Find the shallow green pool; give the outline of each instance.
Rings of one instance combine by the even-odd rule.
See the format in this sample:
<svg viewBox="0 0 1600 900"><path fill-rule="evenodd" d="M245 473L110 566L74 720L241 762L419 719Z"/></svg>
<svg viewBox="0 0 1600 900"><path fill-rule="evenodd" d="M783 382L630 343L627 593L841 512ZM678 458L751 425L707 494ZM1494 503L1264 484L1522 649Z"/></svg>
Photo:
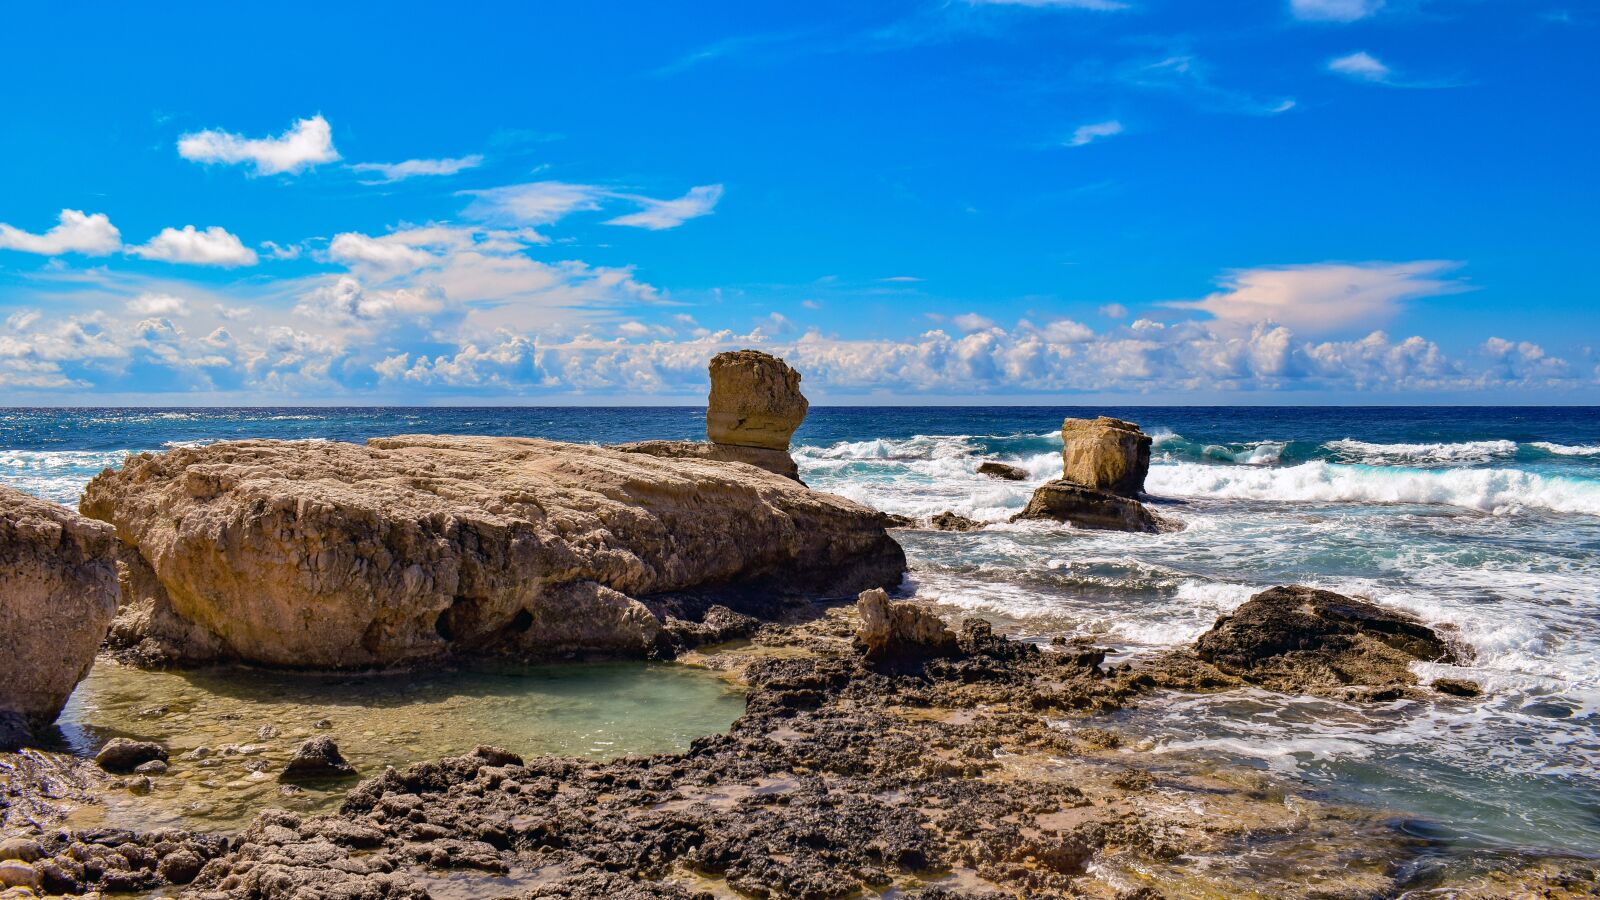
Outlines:
<svg viewBox="0 0 1600 900"><path fill-rule="evenodd" d="M75 753L91 757L105 741L118 736L162 742L172 755L170 771L153 777L153 791L142 796L121 788L108 792L105 810L83 810L83 822L134 828L173 826L229 829L239 827L268 805L310 812L334 809L354 780L283 788L276 777L299 744L311 736L331 736L362 776L380 773L385 765L398 766L464 752L484 743L526 755L566 755L599 759L684 750L695 737L724 731L744 710L744 693L715 673L675 664L639 662L528 667L491 663L446 671L367 675L310 675L227 668L187 672L149 672L101 659L74 694L59 721L62 741ZM186 758L199 747L206 759Z"/></svg>

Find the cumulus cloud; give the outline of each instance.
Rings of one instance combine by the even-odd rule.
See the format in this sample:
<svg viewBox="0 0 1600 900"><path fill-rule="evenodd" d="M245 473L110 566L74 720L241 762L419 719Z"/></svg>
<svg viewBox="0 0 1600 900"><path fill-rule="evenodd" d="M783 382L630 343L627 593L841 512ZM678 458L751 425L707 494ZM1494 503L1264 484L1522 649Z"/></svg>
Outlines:
<svg viewBox="0 0 1600 900"><path fill-rule="evenodd" d="M1354 80L1378 83L1387 82L1393 71L1378 59L1363 50L1329 60L1327 70Z"/></svg>
<svg viewBox="0 0 1600 900"><path fill-rule="evenodd" d="M481 166L485 157L475 154L459 158L429 159L416 159L395 163L360 163L349 166L352 170L360 172L373 172L381 176L380 180L365 183L372 184L390 183L421 176L447 176Z"/></svg>
<svg viewBox="0 0 1600 900"><path fill-rule="evenodd" d="M1082 147L1103 138L1118 135L1124 132L1124 127L1119 121L1111 120L1103 122L1083 125L1075 130L1073 136L1066 141L1066 145L1072 147Z"/></svg>
<svg viewBox="0 0 1600 900"><path fill-rule="evenodd" d="M266 175L299 172L319 164L337 161L340 157L332 142L331 127L322 115L299 120L280 136L265 138L248 138L222 130L206 130L181 136L177 149L183 158L197 162L231 164L252 163L256 174Z"/></svg>
<svg viewBox="0 0 1600 900"><path fill-rule="evenodd" d="M128 253L144 258L172 262L226 267L253 266L259 261L255 251L245 247L239 238L219 226L212 226L200 231L190 224L180 229L166 228L144 245L129 248Z"/></svg>
<svg viewBox="0 0 1600 900"><path fill-rule="evenodd" d="M1459 266L1456 262L1432 260L1402 263L1320 264L1262 268L1238 271L1222 279L1222 289L1199 301L1173 303L1177 307L1204 310L1225 327L1246 328L1262 322L1276 323L1304 333L1315 334L1382 323L1394 315L1405 301L1467 290L1465 284L1441 276Z"/></svg>
<svg viewBox="0 0 1600 900"><path fill-rule="evenodd" d="M62 209L59 215L59 224L41 234L30 233L0 222L0 248L51 256L68 253L101 256L116 252L121 246L121 235L104 213L86 214L80 210Z"/></svg>
<svg viewBox="0 0 1600 900"><path fill-rule="evenodd" d="M682 197L671 200L658 200L640 196L618 195L642 204L644 208L640 211L610 219L607 224L643 228L651 230L663 230L676 227L690 219L708 215L712 212L721 198L724 190L721 184L694 187Z"/></svg>
<svg viewBox="0 0 1600 900"><path fill-rule="evenodd" d="M1305 21L1335 22L1344 23L1353 22L1376 14L1385 4L1385 0L1290 0L1290 11L1295 18Z"/></svg>
<svg viewBox="0 0 1600 900"><path fill-rule="evenodd" d="M183 316L188 314L188 305L184 299L170 294L152 293L143 293L127 303L128 310L140 316Z"/></svg>

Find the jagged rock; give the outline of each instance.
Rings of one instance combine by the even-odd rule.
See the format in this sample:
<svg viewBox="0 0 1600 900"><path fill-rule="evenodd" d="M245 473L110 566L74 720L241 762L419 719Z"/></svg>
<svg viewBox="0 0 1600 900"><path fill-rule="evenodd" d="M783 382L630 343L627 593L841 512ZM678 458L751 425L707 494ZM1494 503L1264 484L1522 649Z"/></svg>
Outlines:
<svg viewBox="0 0 1600 900"><path fill-rule="evenodd" d="M1471 698L1480 696L1482 691L1481 686L1472 680L1442 678L1433 680L1431 687L1438 692L1457 697Z"/></svg>
<svg viewBox="0 0 1600 900"><path fill-rule="evenodd" d="M707 414L707 434L712 443L787 451L792 435L804 420L809 404L800 391L801 375L778 358L754 349L719 353L710 363L710 390Z"/></svg>
<svg viewBox="0 0 1600 900"><path fill-rule="evenodd" d="M1161 531L1161 523L1144 505L1135 500L1106 491L1092 489L1067 480L1055 480L1038 487L1023 511L1012 520L1045 519L1067 522L1075 527L1093 529L1153 533Z"/></svg>
<svg viewBox="0 0 1600 900"><path fill-rule="evenodd" d="M0 657L0 709L15 712L37 727L53 722L78 682L88 673L118 607L113 531L106 525L83 517L66 508L9 488L0 487L0 634L5 634L5 652Z"/></svg>
<svg viewBox="0 0 1600 900"><path fill-rule="evenodd" d="M686 649L747 638L754 634L762 624L758 618L737 612L722 605L712 605L705 613L701 620L696 622L668 616L663 630L676 649Z"/></svg>
<svg viewBox="0 0 1600 900"><path fill-rule="evenodd" d="M295 780L354 776L357 772L343 757L334 741L326 736L318 736L305 741L297 750L279 776L279 780L288 781Z"/></svg>
<svg viewBox="0 0 1600 900"><path fill-rule="evenodd" d="M637 453L666 458L681 458L743 463L799 481L798 466L786 450L689 441L653 440L614 445L613 449L630 453Z"/></svg>
<svg viewBox="0 0 1600 900"><path fill-rule="evenodd" d="M8 710L0 710L0 752L14 752L32 744L34 739L32 729L26 718L19 713Z"/></svg>
<svg viewBox="0 0 1600 900"><path fill-rule="evenodd" d="M992 461L980 463L977 469L978 474L984 475L1003 480L1018 481L1026 481L1030 475L1026 470L1014 465Z"/></svg>
<svg viewBox="0 0 1600 900"><path fill-rule="evenodd" d="M940 617L924 604L913 601L891 601L883 589L874 589L860 593L856 606L861 620L855 635L857 641L864 649L868 659L876 661L924 659L954 655L960 651L957 638Z"/></svg>
<svg viewBox="0 0 1600 900"><path fill-rule="evenodd" d="M131 605L117 625L123 647L186 662L232 659L285 667L371 667L468 652L553 657L574 654L643 655L656 646L661 622L639 599L657 593L697 589L837 596L900 582L906 559L875 511L755 468L521 438L410 436L371 440L366 446L332 442L242 441L130 457L121 470L106 470L87 487L82 512L113 524L123 545Z"/></svg>
<svg viewBox="0 0 1600 900"><path fill-rule="evenodd" d="M1361 600L1301 585L1275 587L1255 595L1233 613L1223 617L1195 642L1195 653L1223 671L1276 690L1358 699L1387 699L1408 694L1418 682L1409 665L1416 661L1463 663L1469 652L1452 646L1436 632L1412 616Z"/></svg>
<svg viewBox="0 0 1600 900"><path fill-rule="evenodd" d="M102 747L95 757L96 764L106 771L123 773L130 772L147 762L168 760L168 751L158 743L144 741L136 741L125 738L113 738Z"/></svg>
<svg viewBox="0 0 1600 900"><path fill-rule="evenodd" d="M1127 497L1134 497L1143 492L1150 462L1151 438L1143 433L1137 424L1102 416L1094 420L1070 418L1064 420L1062 427L1063 449L1063 479L1093 489L1107 491Z"/></svg>
<svg viewBox="0 0 1600 900"><path fill-rule="evenodd" d="M929 522L931 527L938 530L962 532L983 529L984 523L960 515L952 511L945 511L930 518Z"/></svg>

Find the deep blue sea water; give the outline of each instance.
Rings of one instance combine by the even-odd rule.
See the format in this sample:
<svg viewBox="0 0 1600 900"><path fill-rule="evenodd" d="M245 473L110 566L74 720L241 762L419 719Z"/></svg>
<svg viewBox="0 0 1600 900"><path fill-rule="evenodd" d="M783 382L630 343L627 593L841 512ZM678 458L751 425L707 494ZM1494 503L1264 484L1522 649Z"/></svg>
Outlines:
<svg viewBox="0 0 1600 900"><path fill-rule="evenodd" d="M953 616L981 615L1020 635L1088 634L1130 656L1191 640L1255 591L1275 583L1302 582L1372 598L1457 630L1478 652L1471 666L1420 665L1419 676L1470 678L1485 686L1486 698L1356 706L1260 693L1176 698L1121 714L1120 725L1143 740L1131 751L1206 757L1268 768L1333 795L1424 817L1462 845L1554 849L1600 855L1600 408L814 408L795 440L795 455L807 483L891 512L924 517L947 509L1000 524L1023 505L1035 485L1060 473L1058 424L1064 416L1108 414L1137 421L1157 439L1148 487L1184 530L1155 536L1083 532L1057 526L999 524L971 534L901 531L913 567L905 587ZM592 442L703 437L704 408L0 410L0 481L70 504L90 477L130 452L245 437L348 440L403 433L507 434ZM1028 483L995 482L974 473L983 459L1010 461L1030 471Z"/></svg>

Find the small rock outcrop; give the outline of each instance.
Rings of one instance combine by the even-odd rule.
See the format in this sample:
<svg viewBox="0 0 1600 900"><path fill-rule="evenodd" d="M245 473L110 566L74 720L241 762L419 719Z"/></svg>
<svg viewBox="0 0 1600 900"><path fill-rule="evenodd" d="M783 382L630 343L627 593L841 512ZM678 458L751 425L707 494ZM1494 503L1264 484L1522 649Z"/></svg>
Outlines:
<svg viewBox="0 0 1600 900"><path fill-rule="evenodd" d="M5 652L0 655L0 710L14 712L36 728L53 722L78 682L87 674L117 610L117 583L114 530L63 507L9 488L0 487L0 634L5 634Z"/></svg>
<svg viewBox="0 0 1600 900"><path fill-rule="evenodd" d="M801 375L779 358L753 349L720 353L710 363L710 391L707 414L707 434L712 443L787 451L793 434L805 418L810 404L800 391Z"/></svg>
<svg viewBox="0 0 1600 900"><path fill-rule="evenodd" d="M874 510L748 466L626 453L607 448L520 438L409 436L371 440L365 446L335 442L241 441L134 456L91 482L81 503L84 514L113 524L125 551L129 587L138 587L112 641L142 662L236 660L290 668L366 668L466 653L558 658L574 655L643 656L657 649L662 620L646 602L653 594L689 591L838 596L899 583L906 559Z"/></svg>
<svg viewBox="0 0 1600 900"><path fill-rule="evenodd" d="M978 530L984 528L984 523L960 515L952 511L946 511L930 517L929 524L935 530L962 532Z"/></svg>
<svg viewBox="0 0 1600 900"><path fill-rule="evenodd" d="M1030 475L1026 470L1014 465L993 461L988 461L980 464L977 469L978 474L989 476L997 479L1015 481L1026 481Z"/></svg>
<svg viewBox="0 0 1600 900"><path fill-rule="evenodd" d="M1277 587L1258 593L1195 641L1195 654L1223 671L1275 690L1352 699L1385 700L1413 694L1418 681L1409 666L1416 661L1464 663L1471 652L1453 645L1415 617L1358 599L1302 585Z"/></svg>
<svg viewBox="0 0 1600 900"><path fill-rule="evenodd" d="M155 761L165 762L169 759L168 751L159 744L147 741L137 741L125 738L114 738L105 744L96 755L95 762L103 769L110 772L124 773L130 772L147 763Z"/></svg>
<svg viewBox="0 0 1600 900"><path fill-rule="evenodd" d="M1155 533L1161 530L1159 521L1145 506L1136 500L1105 491L1091 489L1069 481L1057 480L1042 485L1035 491L1026 507L1015 519L1049 519L1068 522L1076 527L1101 530Z"/></svg>
<svg viewBox="0 0 1600 900"><path fill-rule="evenodd" d="M960 651L957 637L937 614L928 609L926 604L913 601L892 601L883 589L873 589L860 594L856 603L860 621L855 637L868 659L877 662L910 661L955 655Z"/></svg>
<svg viewBox="0 0 1600 900"><path fill-rule="evenodd" d="M351 777L357 774L355 768L347 762L333 740L324 735L306 740L296 751L279 776L280 781Z"/></svg>
<svg viewBox="0 0 1600 900"><path fill-rule="evenodd" d="M1013 519L1054 519L1082 528L1139 532L1157 532L1163 524L1135 498L1142 493L1150 462L1151 438L1143 433L1136 424L1103 416L1093 420L1068 418L1063 423L1063 478L1039 486L1026 508Z"/></svg>
<svg viewBox="0 0 1600 900"><path fill-rule="evenodd" d="M1063 442L1063 479L1092 489L1108 491L1126 497L1135 497L1143 492L1150 463L1151 438L1134 423L1104 416L1092 420L1071 418L1064 419L1061 431Z"/></svg>
<svg viewBox="0 0 1600 900"><path fill-rule="evenodd" d="M719 444L693 441L652 440L613 445L616 450L665 458L709 460L719 462L735 462L747 464L798 481L798 466L787 450Z"/></svg>

